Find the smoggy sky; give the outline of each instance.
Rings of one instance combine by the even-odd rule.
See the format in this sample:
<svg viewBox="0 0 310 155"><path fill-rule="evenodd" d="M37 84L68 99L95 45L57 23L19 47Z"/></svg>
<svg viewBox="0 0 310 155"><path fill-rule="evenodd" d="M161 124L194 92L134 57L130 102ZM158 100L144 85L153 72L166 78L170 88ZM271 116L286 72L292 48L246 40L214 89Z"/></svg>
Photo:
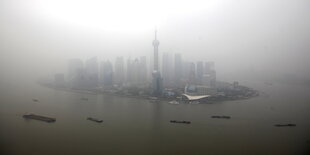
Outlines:
<svg viewBox="0 0 310 155"><path fill-rule="evenodd" d="M157 24L158 38L160 42L159 50L160 54L164 52L182 53L184 60L205 61L211 60L215 62L218 75L228 76L235 72L245 73L252 70L260 74L297 74L303 76L310 76L310 29L310 1L306 0L186 0L181 1L177 0L169 1L162 0L154 1L133 0L99 1L89 0L85 1L73 0L0 0L0 37L1 65L0 70L4 77L18 76L22 74L41 76L59 72L65 72L67 59L78 58L85 60L93 56L98 56L99 60L112 59L116 56L134 57L151 55L153 48L151 43L154 37L154 28Z"/></svg>

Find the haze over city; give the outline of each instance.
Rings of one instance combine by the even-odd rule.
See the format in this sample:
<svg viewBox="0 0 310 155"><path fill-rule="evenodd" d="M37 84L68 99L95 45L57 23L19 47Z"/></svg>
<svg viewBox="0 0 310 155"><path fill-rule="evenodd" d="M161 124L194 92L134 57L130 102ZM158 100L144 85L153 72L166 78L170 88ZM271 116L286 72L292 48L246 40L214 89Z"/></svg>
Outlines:
<svg viewBox="0 0 310 155"><path fill-rule="evenodd" d="M123 1L107 2L92 1L88 2L82 1L49 1L45 2L35 1L1 1L1 54L2 70L6 70L9 76L13 71L22 67L34 71L33 74L47 73L51 70L55 72L65 72L66 59L77 58L87 59L96 56L101 59L111 59L117 56L135 57L143 55L147 56L151 55L152 49L150 43L155 25L157 26L161 43L160 48L160 53L165 52L181 53L187 58L195 61L210 60L216 62L219 75L225 75L237 72L246 73L250 70L259 72L263 71L269 74L288 74L309 75L308 65L309 52L309 30L309 3L305 1L237 1L195 1L191 2L185 1L176 2L154 1L133 1L127 2ZM9 70L5 67L8 63L16 69ZM41 62L46 62L42 68Z"/></svg>
<svg viewBox="0 0 310 155"><path fill-rule="evenodd" d="M310 63L310 1L304 0L182 0L152 0L116 0L112 1L86 0L1 0L0 5L0 99L0 153L9 154L57 154L62 151L68 154L225 154L308 154L310 126L309 121Z"/></svg>

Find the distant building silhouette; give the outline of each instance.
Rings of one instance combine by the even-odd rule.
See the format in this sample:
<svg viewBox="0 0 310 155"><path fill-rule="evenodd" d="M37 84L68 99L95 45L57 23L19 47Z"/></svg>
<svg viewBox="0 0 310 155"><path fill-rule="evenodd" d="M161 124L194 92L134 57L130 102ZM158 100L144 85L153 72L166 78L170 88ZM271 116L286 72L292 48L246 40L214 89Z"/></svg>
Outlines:
<svg viewBox="0 0 310 155"><path fill-rule="evenodd" d="M206 62L204 67L204 71L205 71L203 76L202 79L202 84L210 87L216 88L216 71L214 69L214 62Z"/></svg>
<svg viewBox="0 0 310 155"><path fill-rule="evenodd" d="M80 89L85 87L86 78L85 77L85 73L82 60L78 59L70 59L68 62L68 73L67 78L68 84L70 88L76 88Z"/></svg>
<svg viewBox="0 0 310 155"><path fill-rule="evenodd" d="M146 56L142 56L143 57L140 57L139 72L139 77L140 75L139 79L141 83L145 84L147 81L147 63Z"/></svg>
<svg viewBox="0 0 310 155"><path fill-rule="evenodd" d="M124 61L123 57L117 57L115 61L115 68L114 79L114 83L118 85L122 85L124 82L125 75L124 77L125 72L124 65Z"/></svg>
<svg viewBox="0 0 310 155"><path fill-rule="evenodd" d="M154 70L152 74L153 78L152 83L152 94L155 96L160 96L162 94L163 86L163 78L162 80L161 75L159 71L158 64L158 51L159 41L157 39L157 30L155 30L155 38L153 42L154 50Z"/></svg>
<svg viewBox="0 0 310 155"><path fill-rule="evenodd" d="M195 63L191 62L190 62L189 71L189 83L194 84L196 81L196 77L195 74L196 76L195 72L196 70Z"/></svg>
<svg viewBox="0 0 310 155"><path fill-rule="evenodd" d="M86 59L85 66L85 70L86 76L85 74L86 80L86 87L89 88L96 88L98 85L98 66L97 57L93 57L91 58L87 60Z"/></svg>
<svg viewBox="0 0 310 155"><path fill-rule="evenodd" d="M158 53L159 41L157 39L157 30L155 30L155 38L153 42L154 52L154 63L153 61L154 65L154 71L159 71L159 63L158 65L159 62L158 57Z"/></svg>
<svg viewBox="0 0 310 155"><path fill-rule="evenodd" d="M68 62L68 68L67 77L67 81L71 81L77 76L78 72L78 71L83 69L83 64L82 60L78 59L70 59Z"/></svg>
<svg viewBox="0 0 310 155"><path fill-rule="evenodd" d="M162 69L163 85L165 87L170 87L172 86L173 78L173 64L171 56L169 53L165 52L166 53L163 53L162 65Z"/></svg>
<svg viewBox="0 0 310 155"><path fill-rule="evenodd" d="M108 61L105 61L101 62L101 76L103 87L109 87L113 86L113 67L111 62L107 60Z"/></svg>
<svg viewBox="0 0 310 155"><path fill-rule="evenodd" d="M204 75L204 68L203 63L204 62L200 61L198 63L197 61L196 73L197 83L200 84L202 83L203 73Z"/></svg>
<svg viewBox="0 0 310 155"><path fill-rule="evenodd" d="M174 67L175 71L174 74L175 84L177 87L181 85L182 73L183 75L182 66L183 66L182 62L182 58L181 54L177 53L176 55L175 53L175 59L174 63L175 63Z"/></svg>

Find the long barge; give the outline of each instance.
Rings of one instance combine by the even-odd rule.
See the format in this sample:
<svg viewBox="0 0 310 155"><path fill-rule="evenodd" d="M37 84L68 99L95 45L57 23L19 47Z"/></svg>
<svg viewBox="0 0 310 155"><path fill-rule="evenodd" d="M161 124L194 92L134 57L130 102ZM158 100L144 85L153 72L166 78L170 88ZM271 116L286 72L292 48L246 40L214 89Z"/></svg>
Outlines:
<svg viewBox="0 0 310 155"><path fill-rule="evenodd" d="M180 123L187 124L191 124L191 122L189 121L184 121L174 120L170 120L170 123Z"/></svg>
<svg viewBox="0 0 310 155"><path fill-rule="evenodd" d="M22 118L29 119L33 119L43 121L51 123L49 122L55 122L56 120L57 119L53 118L37 115L33 114L26 114L22 116L24 117Z"/></svg>
<svg viewBox="0 0 310 155"><path fill-rule="evenodd" d="M276 124L273 126L280 127L295 127L297 125L295 124Z"/></svg>
<svg viewBox="0 0 310 155"><path fill-rule="evenodd" d="M87 120L93 121L98 123L102 123L103 121L104 120L95 119L97 118L88 117Z"/></svg>
<svg viewBox="0 0 310 155"><path fill-rule="evenodd" d="M215 118L226 119L230 119L232 117L228 116L211 116L211 118Z"/></svg>

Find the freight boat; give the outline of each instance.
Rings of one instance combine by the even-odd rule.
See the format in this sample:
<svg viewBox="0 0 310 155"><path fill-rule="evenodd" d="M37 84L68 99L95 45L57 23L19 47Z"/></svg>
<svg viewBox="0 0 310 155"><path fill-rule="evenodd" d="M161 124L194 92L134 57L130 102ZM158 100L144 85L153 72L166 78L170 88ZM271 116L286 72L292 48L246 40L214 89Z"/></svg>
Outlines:
<svg viewBox="0 0 310 155"><path fill-rule="evenodd" d="M188 121L184 121L174 120L169 121L172 123L179 123L190 124L192 122Z"/></svg>
<svg viewBox="0 0 310 155"><path fill-rule="evenodd" d="M55 122L56 120L57 119L53 118L37 115L33 114L26 114L22 116L24 117L22 118L29 119L33 119L43 121L51 123L49 122Z"/></svg>
<svg viewBox="0 0 310 155"><path fill-rule="evenodd" d="M229 119L232 117L228 116L211 116L211 118L216 118Z"/></svg>
<svg viewBox="0 0 310 155"><path fill-rule="evenodd" d="M87 120L93 121L98 123L102 123L103 121L104 120L95 119L97 118L88 117Z"/></svg>
<svg viewBox="0 0 310 155"><path fill-rule="evenodd" d="M277 124L274 126L279 127L295 127L297 125L295 124Z"/></svg>

